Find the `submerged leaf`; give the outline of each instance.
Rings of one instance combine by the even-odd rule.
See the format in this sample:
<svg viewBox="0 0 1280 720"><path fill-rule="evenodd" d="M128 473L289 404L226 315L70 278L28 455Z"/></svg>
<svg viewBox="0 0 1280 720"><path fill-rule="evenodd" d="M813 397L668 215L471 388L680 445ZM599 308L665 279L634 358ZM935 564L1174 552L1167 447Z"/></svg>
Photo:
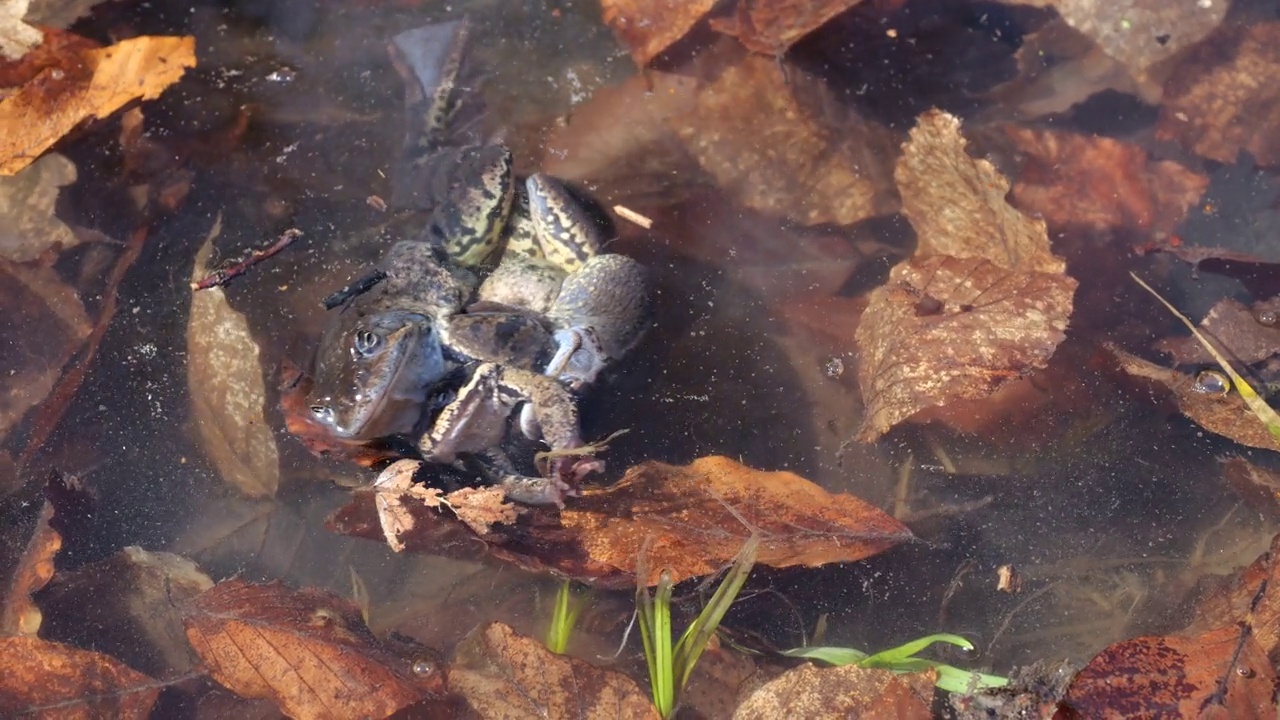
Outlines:
<svg viewBox="0 0 1280 720"><path fill-rule="evenodd" d="M1045 222L1022 214L1004 201L1010 184L988 161L972 159L966 152L958 118L934 109L920 116L895 171L905 213L918 234L917 255L893 268L888 282L872 293L855 335L861 358L857 374L867 411L858 439L869 442L921 410L961 400L986 398L1009 382L1044 367L1064 336L1077 282L1064 274L1065 262L1050 251Z"/></svg>
<svg viewBox="0 0 1280 720"><path fill-rule="evenodd" d="M762 720L789 717L801 718L874 717L906 719L915 718L925 719L933 717L930 711L935 680L933 671L901 676L887 670L862 668L856 665L822 668L806 664L791 670L763 685L744 701L733 715L734 720Z"/></svg>
<svg viewBox="0 0 1280 720"><path fill-rule="evenodd" d="M278 583L255 585L239 580L224 581L198 598L185 615L186 635L192 647L218 682L242 697L271 699L290 717L386 717L402 708L442 693L442 678L436 673L425 677L414 674L415 659L401 657L379 642L362 622L359 611L352 603L325 591L310 589L293 591Z"/></svg>
<svg viewBox="0 0 1280 720"><path fill-rule="evenodd" d="M619 672L596 667L578 659L552 653L537 640L519 635L512 628L500 623L492 623L477 630L457 647L455 664L449 670L449 690L462 695L480 718L580 718L584 720L640 719L658 720L659 716L644 691L634 680Z"/></svg>
<svg viewBox="0 0 1280 720"><path fill-rule="evenodd" d="M149 717L163 685L106 655L32 637L0 637L0 657L4 657L4 672L0 672L0 714L6 717L30 716L44 718L110 718L142 720Z"/></svg>
<svg viewBox="0 0 1280 720"><path fill-rule="evenodd" d="M1226 163L1234 163L1242 150L1247 150L1261 166L1280 165L1280 120L1273 109L1280 100L1280 22L1273 21L1236 27L1218 34L1190 55L1168 85L1157 128L1157 136L1164 140L1177 140L1186 148L1204 157ZM1226 3L1216 2L1212 4L1225 9Z"/></svg>
<svg viewBox="0 0 1280 720"><path fill-rule="evenodd" d="M711 21L713 29L735 37L750 50L771 57L780 57L795 43L839 14L860 4L863 0L739 0L736 10L730 17Z"/></svg>
<svg viewBox="0 0 1280 720"><path fill-rule="evenodd" d="M958 400L984 398L1011 381L1044 367L1064 336L1076 282L1064 275L1044 272L1015 272L980 259L937 256L910 260L894 268L887 284L874 292L855 336L862 355L858 373L868 412L859 438L869 442L920 410Z"/></svg>
<svg viewBox="0 0 1280 720"><path fill-rule="evenodd" d="M193 418L202 447L224 480L249 497L270 497L275 494L279 480L279 456L274 436L265 418L266 396L259 349L243 315L231 308L222 287L193 292L187 332L188 376ZM197 256L192 275L193 283L208 275L214 240L220 231L220 217Z"/></svg>
<svg viewBox="0 0 1280 720"><path fill-rule="evenodd" d="M619 38L629 49L636 64L643 69L654 58L685 36L716 4L716 0L623 0L601 0L603 21L612 28Z"/></svg>

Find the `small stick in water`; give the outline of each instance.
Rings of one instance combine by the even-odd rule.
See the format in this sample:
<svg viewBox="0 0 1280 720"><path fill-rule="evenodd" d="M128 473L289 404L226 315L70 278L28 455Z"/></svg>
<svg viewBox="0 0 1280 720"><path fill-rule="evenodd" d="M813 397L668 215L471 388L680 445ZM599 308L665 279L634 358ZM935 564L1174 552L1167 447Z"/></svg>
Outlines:
<svg viewBox="0 0 1280 720"><path fill-rule="evenodd" d="M325 310L331 310L343 304L349 299L367 292L387 277L387 273L381 270L375 270L326 297L322 302Z"/></svg>
<svg viewBox="0 0 1280 720"><path fill-rule="evenodd" d="M198 281L193 282L189 285L193 291L203 290L226 285L233 279L247 272L250 268L282 251L303 234L300 230L294 228L285 231L277 240L268 247L256 249L236 260L226 263L220 268Z"/></svg>

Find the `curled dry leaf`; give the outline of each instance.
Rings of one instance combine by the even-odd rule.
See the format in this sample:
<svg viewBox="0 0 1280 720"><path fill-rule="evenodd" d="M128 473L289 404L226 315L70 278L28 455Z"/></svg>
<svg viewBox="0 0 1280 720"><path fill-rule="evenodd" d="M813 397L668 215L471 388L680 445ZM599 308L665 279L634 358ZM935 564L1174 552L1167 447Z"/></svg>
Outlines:
<svg viewBox="0 0 1280 720"><path fill-rule="evenodd" d="M237 579L222 582L198 598L184 614L187 639L214 679L242 697L272 699L287 716L313 718L386 717L406 706L443 694L443 681L438 672L424 678L413 674L414 658L393 653L373 636L364 624L356 605L325 591L307 589L292 591L278 582L257 586Z"/></svg>
<svg viewBox="0 0 1280 720"><path fill-rule="evenodd" d="M1172 232L1185 217L1187 209L1196 204L1208 185L1208 178L1170 161L1151 162L1145 149L1116 139L1099 136L1009 126L1005 131L1027 159L1013 188L1012 199L1023 210L1037 214L1054 227L1075 226L1101 230L1118 227Z"/></svg>
<svg viewBox="0 0 1280 720"><path fill-rule="evenodd" d="M518 635L512 628L500 623L492 623L477 630L457 646L455 664L449 668L449 690L463 696L477 715L486 718L579 718L583 720L625 718L656 720L660 717L643 689L633 680L619 672L596 667L578 659L552 653L540 641Z"/></svg>
<svg viewBox="0 0 1280 720"><path fill-rule="evenodd" d="M805 663L766 683L749 696L733 714L734 720L768 720L785 717L825 718L848 717L875 717L924 720L932 717L931 708L936 671L906 675L899 675L889 670L865 668L854 665L822 668Z"/></svg>
<svg viewBox="0 0 1280 720"><path fill-rule="evenodd" d="M682 38L718 3L714 0L601 0L603 21L612 28L622 43L628 47L634 60L639 67L643 68L653 59Z"/></svg>
<svg viewBox="0 0 1280 720"><path fill-rule="evenodd" d="M12 175L30 164L56 141L86 118L107 116L128 102L138 99L153 99L182 76L186 68L195 66L194 37L141 37L129 39L103 49L82 52L83 72L71 72L47 70L25 85L19 92L0 101L0 126L9 129L0 139L0 175Z"/></svg>
<svg viewBox="0 0 1280 720"><path fill-rule="evenodd" d="M1111 645L1094 658L1073 679L1061 704L1077 717L1160 717L1258 719L1275 717L1275 705L1272 694L1276 676L1266 653L1250 635L1248 629L1230 625L1192 636L1173 635L1139 637Z"/></svg>
<svg viewBox="0 0 1280 720"><path fill-rule="evenodd" d="M31 595L45 586L52 577L55 569L54 558L62 546L62 536L48 524L54 515L54 505L46 499L27 545L11 575L3 596L3 606L0 615L0 635L35 637L42 623L42 613L32 600Z"/></svg>
<svg viewBox="0 0 1280 720"><path fill-rule="evenodd" d="M715 30L735 37L750 50L771 57L778 57L784 54L792 45L842 12L860 4L862 0L740 0L734 13L726 18L718 18L711 21L711 27Z"/></svg>
<svg viewBox="0 0 1280 720"><path fill-rule="evenodd" d="M1271 450L1280 450L1280 445L1253 413L1248 409L1238 392L1231 392L1226 395L1210 394L1196 390L1194 377L1149 362L1107 343L1107 347L1128 374L1156 381L1171 391L1179 409L1183 414L1205 429L1244 445Z"/></svg>
<svg viewBox="0 0 1280 720"><path fill-rule="evenodd" d="M770 215L787 218L806 225L825 223L845 225L895 209L884 158L890 157L891 133L830 98L825 83L791 66L784 71L773 59L749 54L699 90L691 113L671 118L672 127L704 169L741 204Z"/></svg>
<svg viewBox="0 0 1280 720"><path fill-rule="evenodd" d="M244 316L231 308L221 287L193 293L187 332L188 362L188 383L194 420L202 447L224 480L249 497L270 497L275 494L279 480L279 456L274 436L265 418L266 396L259 349ZM197 255L192 276L193 283L208 275L214 240L220 232L220 216Z"/></svg>
<svg viewBox="0 0 1280 720"><path fill-rule="evenodd" d="M142 720L149 717L163 684L139 673L109 656L31 637L0 637L0 657L4 657L4 672L0 672L0 715L7 717L29 716L44 718L110 718Z"/></svg>
<svg viewBox="0 0 1280 720"><path fill-rule="evenodd" d="M894 170L904 211L919 237L915 256L892 269L888 283L872 293L855 336L861 357L857 378L868 410L858 437L867 443L923 409L987 397L1006 384L1045 366L1064 336L1077 282L1064 274L1065 262L1051 253L1044 221L1021 214L1004 200L1010 185L989 162L968 157L958 118L934 109L921 115Z"/></svg>
<svg viewBox="0 0 1280 720"><path fill-rule="evenodd" d="M1217 303L1199 324L1200 330L1217 340L1220 348L1226 351L1228 357L1250 364L1265 360L1280 353L1280 328L1273 323L1270 327L1257 321L1260 312L1276 313L1275 301L1265 301L1250 308L1231 298L1225 298ZM1162 339L1155 344L1157 348L1169 353L1177 364L1211 364L1216 361L1193 336L1179 336Z"/></svg>
<svg viewBox="0 0 1280 720"><path fill-rule="evenodd" d="M1157 137L1164 140L1176 140L1188 149L1204 157L1233 164L1242 149L1249 151L1260 165L1280 165L1280 121L1273 109L1280 100L1280 22L1273 21L1233 27L1217 34L1190 54L1167 86L1157 129ZM1213 3L1224 8L1226 3Z"/></svg>
<svg viewBox="0 0 1280 720"><path fill-rule="evenodd" d="M569 502L563 511L542 507L527 508L514 525L494 524L480 539L459 522L420 503L406 505L413 514L413 527L398 536L408 550L473 560L483 552L534 571L550 570L605 589L635 588L637 551L648 544L650 576L642 580L651 586L665 567L676 580L712 574L731 561L754 529L763 534L756 562L777 567L852 562L877 554L913 537L906 527L867 502L845 494L833 495L792 473L757 471L723 457L706 457L684 467L649 461L632 468L616 485L589 491ZM378 539L385 536L373 509L373 492L361 491L328 522L335 532Z"/></svg>
<svg viewBox="0 0 1280 720"><path fill-rule="evenodd" d="M505 492L496 486L481 488L464 488L446 495L438 488L414 482L414 475L424 465L420 460L402 459L393 463L381 472L374 484L375 503L386 543L396 552L402 552L406 546L401 536L412 534L416 526L415 508L432 508L440 512L449 511L475 533L482 536L489 534L495 524L513 525L519 517L518 507L506 500Z"/></svg>
<svg viewBox="0 0 1280 720"><path fill-rule="evenodd" d="M190 560L170 553L152 553L133 545L110 557L60 574L41 594L41 605L47 615L41 633L46 638L72 640L82 637L86 628L94 628L94 648L126 661L131 666L156 677L172 677L191 671L191 656L184 634L179 607L213 586L213 581Z"/></svg>
<svg viewBox="0 0 1280 720"><path fill-rule="evenodd" d="M1228 2L1169 2L1159 0L1001 0L1006 4L1054 8L1069 25L1095 42L1102 51L1122 65L1135 82L1143 99L1153 104L1159 101L1164 80L1174 68L1171 64L1175 57L1208 36L1224 19Z"/></svg>

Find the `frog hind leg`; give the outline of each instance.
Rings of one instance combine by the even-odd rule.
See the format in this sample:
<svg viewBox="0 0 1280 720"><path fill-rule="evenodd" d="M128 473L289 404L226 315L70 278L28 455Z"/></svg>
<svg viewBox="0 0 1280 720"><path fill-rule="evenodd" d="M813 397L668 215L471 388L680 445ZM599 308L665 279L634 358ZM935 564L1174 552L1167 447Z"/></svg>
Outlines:
<svg viewBox="0 0 1280 720"><path fill-rule="evenodd" d="M535 232L535 238L542 255L547 261L569 273L580 271L587 262L601 253L602 241L600 230L594 219L559 181L545 174L535 174L526 179L525 186L528 202L528 210Z"/></svg>
<svg viewBox="0 0 1280 720"><path fill-rule="evenodd" d="M650 323L651 315L648 271L642 264L624 255L607 254L596 256L587 261L582 269L566 278L548 316L557 329L555 336L557 350L545 372L577 387L590 384L601 369L629 352L642 338Z"/></svg>
<svg viewBox="0 0 1280 720"><path fill-rule="evenodd" d="M531 505L553 505L563 508L565 496L575 496L579 493L569 484L559 477L532 477L519 474L504 451L497 449L491 449L476 455L476 459L486 480L500 487L508 500Z"/></svg>
<svg viewBox="0 0 1280 720"><path fill-rule="evenodd" d="M485 263L501 243L502 230L511 212L513 196L512 161L510 150L500 145L443 148L432 159L434 172L427 182L429 195L440 200L434 207L426 232L428 242L443 249L452 260L465 267L475 267Z"/></svg>

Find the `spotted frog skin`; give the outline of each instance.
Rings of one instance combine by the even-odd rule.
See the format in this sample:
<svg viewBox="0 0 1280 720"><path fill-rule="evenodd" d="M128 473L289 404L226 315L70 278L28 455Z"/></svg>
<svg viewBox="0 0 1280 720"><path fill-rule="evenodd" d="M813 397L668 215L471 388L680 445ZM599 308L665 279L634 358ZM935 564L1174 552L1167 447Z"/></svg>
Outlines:
<svg viewBox="0 0 1280 720"><path fill-rule="evenodd" d="M459 67L466 26L445 23L430 30L454 33L435 87L422 86L426 139L406 149L425 154L415 160L428 196L435 197L431 219L422 237L395 243L379 265L384 278L367 291L348 299L336 313L317 350L314 388L308 400L313 418L339 439L362 442L393 435L410 435L426 460L449 464L473 456L513 501L559 505L572 490L568 482L585 465L564 452L583 447L575 393L593 383L600 371L635 345L648 323L648 283L646 270L631 258L602 252L599 230L557 180L539 174L516 184L509 151L499 145L447 146L437 138L451 117L453 82ZM531 438L541 437L556 454L548 478L519 475L501 448L512 413L521 407L520 428Z"/></svg>

